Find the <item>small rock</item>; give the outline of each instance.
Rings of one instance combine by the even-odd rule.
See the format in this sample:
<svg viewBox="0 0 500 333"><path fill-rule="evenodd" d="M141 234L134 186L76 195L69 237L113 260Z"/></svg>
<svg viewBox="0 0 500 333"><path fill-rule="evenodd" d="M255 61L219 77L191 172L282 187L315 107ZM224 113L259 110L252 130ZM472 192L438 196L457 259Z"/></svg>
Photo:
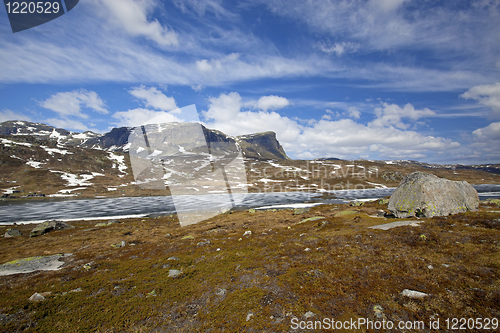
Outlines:
<svg viewBox="0 0 500 333"><path fill-rule="evenodd" d="M308 252L312 250L309 248L304 249L305 252Z"/></svg>
<svg viewBox="0 0 500 333"><path fill-rule="evenodd" d="M166 260L171 261L176 261L180 260L180 259L174 256L172 257L170 257Z"/></svg>
<svg viewBox="0 0 500 333"><path fill-rule="evenodd" d="M197 243L197 246L202 246L209 245L211 242L208 240L204 239L203 241Z"/></svg>
<svg viewBox="0 0 500 333"><path fill-rule="evenodd" d="M152 291L148 293L146 297L156 297L157 295L156 291L154 290L152 290Z"/></svg>
<svg viewBox="0 0 500 333"><path fill-rule="evenodd" d="M181 239L185 240L186 239L193 239L195 238L191 235L188 235L181 238Z"/></svg>
<svg viewBox="0 0 500 333"><path fill-rule="evenodd" d="M447 264L442 264L443 267L447 268L451 267Z"/></svg>
<svg viewBox="0 0 500 333"><path fill-rule="evenodd" d="M227 290L223 288L218 288L216 292L214 293L219 296L224 296L227 292Z"/></svg>
<svg viewBox="0 0 500 333"><path fill-rule="evenodd" d="M251 312L247 314L246 321L248 321L254 316L252 312Z"/></svg>
<svg viewBox="0 0 500 333"><path fill-rule="evenodd" d="M249 209L248 212L251 213L255 213L256 211L256 210L252 208L253 209Z"/></svg>
<svg viewBox="0 0 500 333"><path fill-rule="evenodd" d="M55 220L51 220L53 221L47 221L40 224L35 227L30 233L30 237L34 237L39 236L54 230L63 230L70 229L74 228L74 227L64 222Z"/></svg>
<svg viewBox="0 0 500 333"><path fill-rule="evenodd" d="M304 316L306 319L316 316L315 315L313 312L309 311L305 313Z"/></svg>
<svg viewBox="0 0 500 333"><path fill-rule="evenodd" d="M415 299L422 299L428 296L429 296L429 294L417 291L406 289L404 289L401 294L404 296Z"/></svg>
<svg viewBox="0 0 500 333"><path fill-rule="evenodd" d="M82 292L82 288L80 287L69 291L70 292Z"/></svg>
<svg viewBox="0 0 500 333"><path fill-rule="evenodd" d="M45 299L45 297L40 294L35 292L29 299L30 301L35 302L44 301Z"/></svg>
<svg viewBox="0 0 500 333"><path fill-rule="evenodd" d="M168 278L169 277L170 277L174 278L180 276L182 273L182 271L174 269L173 269L169 270Z"/></svg>
<svg viewBox="0 0 500 333"><path fill-rule="evenodd" d="M297 208L295 209L294 210L293 215L299 215L309 212L310 209L308 208Z"/></svg>
<svg viewBox="0 0 500 333"><path fill-rule="evenodd" d="M162 265L162 268L165 269L170 267L170 264L166 264Z"/></svg>
<svg viewBox="0 0 500 333"><path fill-rule="evenodd" d="M17 229L7 229L7 230L4 236L5 238L16 237L20 236L23 234Z"/></svg>
<svg viewBox="0 0 500 333"><path fill-rule="evenodd" d="M387 198L383 198L382 200L381 198L378 202L378 204L385 205L383 204L387 204L389 203L389 199Z"/></svg>
<svg viewBox="0 0 500 333"><path fill-rule="evenodd" d="M364 203L361 201L355 201L351 202L350 206L356 207L358 206L362 206Z"/></svg>
<svg viewBox="0 0 500 333"><path fill-rule="evenodd" d="M384 315L382 306L378 305L376 305L373 307L373 311L375 315L378 319L383 319L385 317Z"/></svg>
<svg viewBox="0 0 500 333"><path fill-rule="evenodd" d="M125 247L126 246L126 242L125 241L121 241L120 245L122 246L120 247Z"/></svg>
<svg viewBox="0 0 500 333"><path fill-rule="evenodd" d="M380 217L385 217L385 213L386 215L385 211L381 210L378 210L377 216Z"/></svg>
<svg viewBox="0 0 500 333"><path fill-rule="evenodd" d="M295 224L301 224L307 222L319 220L326 218L322 216L315 216L313 217L307 218Z"/></svg>
<svg viewBox="0 0 500 333"><path fill-rule="evenodd" d="M431 270L434 268L432 265L428 265L427 268Z"/></svg>
<svg viewBox="0 0 500 333"><path fill-rule="evenodd" d="M252 235L252 232L249 230L248 230L244 232L243 236L248 236Z"/></svg>
<svg viewBox="0 0 500 333"><path fill-rule="evenodd" d="M171 237L171 235L172 234L169 233L165 234L165 237Z"/></svg>

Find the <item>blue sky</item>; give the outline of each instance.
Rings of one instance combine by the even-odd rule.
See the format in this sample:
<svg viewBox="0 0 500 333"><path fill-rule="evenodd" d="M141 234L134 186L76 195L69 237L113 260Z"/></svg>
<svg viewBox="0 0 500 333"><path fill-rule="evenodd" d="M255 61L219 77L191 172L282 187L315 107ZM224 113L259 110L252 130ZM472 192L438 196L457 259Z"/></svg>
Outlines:
<svg viewBox="0 0 500 333"><path fill-rule="evenodd" d="M75 131L105 132L116 126L136 126L161 114L172 120L184 120L176 109L195 103L203 124L231 135L238 135L273 130L290 157L299 158L335 157L349 159L412 159L426 162L475 164L500 163L500 0L457 1L408 0L300 1L291 0L241 1L203 0L168 1L148 0L82 0L71 12L45 24L13 35L3 6L0 11L0 121L19 119L41 122Z"/></svg>

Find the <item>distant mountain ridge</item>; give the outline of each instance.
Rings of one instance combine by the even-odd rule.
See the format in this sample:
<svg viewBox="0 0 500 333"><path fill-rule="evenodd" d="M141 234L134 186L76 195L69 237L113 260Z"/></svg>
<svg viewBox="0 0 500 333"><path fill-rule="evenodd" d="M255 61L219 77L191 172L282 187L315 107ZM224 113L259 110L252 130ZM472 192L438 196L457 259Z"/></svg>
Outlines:
<svg viewBox="0 0 500 333"><path fill-rule="evenodd" d="M114 128L110 131L104 134L98 134L88 131L81 133L73 132L41 123L34 123L26 121L7 121L0 124L0 135L9 136L32 136L40 140L47 140L56 142L58 145L103 150L111 152L128 152L129 145L128 140L132 127L124 127ZM209 129L201 125L207 142L210 148L210 143L225 142L227 143L238 144L242 151L244 157L269 160L272 159L289 159L276 137L275 132L265 132L233 137L227 135L217 130Z"/></svg>

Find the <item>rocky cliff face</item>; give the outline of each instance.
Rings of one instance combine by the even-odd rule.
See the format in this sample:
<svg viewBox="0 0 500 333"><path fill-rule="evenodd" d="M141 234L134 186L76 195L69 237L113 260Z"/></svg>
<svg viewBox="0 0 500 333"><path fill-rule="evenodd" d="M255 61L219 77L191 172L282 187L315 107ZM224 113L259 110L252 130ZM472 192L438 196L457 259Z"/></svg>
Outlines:
<svg viewBox="0 0 500 333"><path fill-rule="evenodd" d="M273 132L264 132L249 135L237 136L235 139L242 149L244 156L248 158L267 159L289 159L276 137L276 134Z"/></svg>
<svg viewBox="0 0 500 333"><path fill-rule="evenodd" d="M132 128L128 127L113 128L110 132L103 134L97 134L92 132L76 133L43 124L24 121L7 121L0 124L0 135L7 136L32 136L38 139L53 141L59 145L102 150L113 152L128 152L130 145L128 141ZM266 132L235 137L231 137L217 130L209 129L201 125L209 149L215 151L237 145L241 148L244 157L260 159L289 159L284 150L278 141L274 132ZM189 125L178 124L182 127Z"/></svg>

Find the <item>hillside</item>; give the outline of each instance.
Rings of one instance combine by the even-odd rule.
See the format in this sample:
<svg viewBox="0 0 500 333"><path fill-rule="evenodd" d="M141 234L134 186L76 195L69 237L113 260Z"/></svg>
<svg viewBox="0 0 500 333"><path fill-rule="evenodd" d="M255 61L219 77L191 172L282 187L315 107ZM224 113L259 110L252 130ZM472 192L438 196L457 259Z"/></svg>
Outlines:
<svg viewBox="0 0 500 333"><path fill-rule="evenodd" d="M90 132L76 133L42 124L17 121L0 123L0 195L9 198L32 196L61 197L103 197L165 195L169 194L168 189L141 189L136 183L133 176L128 152L130 128L116 128L103 135ZM482 165L474 166L452 165L435 165L409 161L369 161L365 160L349 161L334 159L325 159L312 161L290 160L272 132L235 137L230 137L221 132L202 127L205 138L213 149L238 144L243 151L248 188L248 192L271 192L294 191L324 192L331 190L374 188L397 185L404 175L414 171L425 171L453 180L466 180L474 184L483 184L500 183L500 165Z"/></svg>

